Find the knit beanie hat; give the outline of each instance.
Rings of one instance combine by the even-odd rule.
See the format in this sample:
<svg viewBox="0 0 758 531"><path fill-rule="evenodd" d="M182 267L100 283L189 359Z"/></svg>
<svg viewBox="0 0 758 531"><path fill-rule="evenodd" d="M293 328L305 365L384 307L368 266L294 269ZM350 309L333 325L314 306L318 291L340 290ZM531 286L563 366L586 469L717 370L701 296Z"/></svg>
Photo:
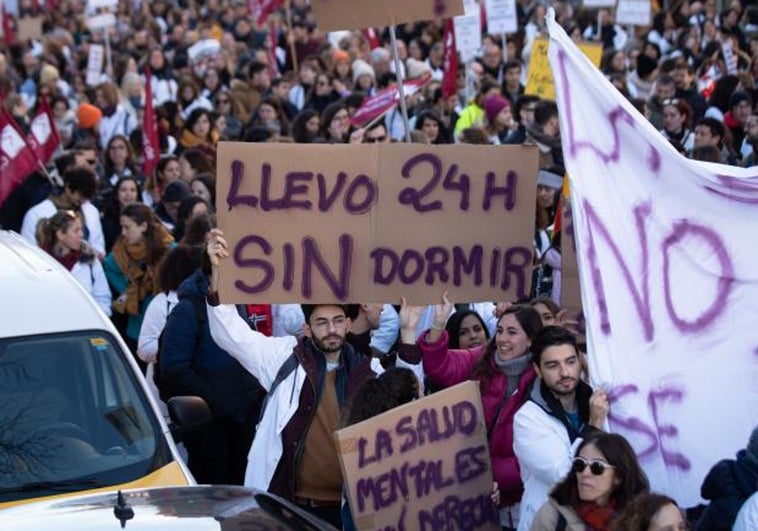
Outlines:
<svg viewBox="0 0 758 531"><path fill-rule="evenodd" d="M491 95L486 98L483 104L486 117L489 123L493 123L498 114L505 108L510 106L509 101L503 97L498 95Z"/></svg>
<svg viewBox="0 0 758 531"><path fill-rule="evenodd" d="M429 66L425 63L421 61L417 60L413 58L407 58L405 65L406 67L407 79L415 79L423 77L425 74L430 72Z"/></svg>
<svg viewBox="0 0 758 531"><path fill-rule="evenodd" d="M643 80L644 80L656 69L658 65L656 61L648 56L643 54L638 56L636 69L638 77Z"/></svg>
<svg viewBox="0 0 758 531"><path fill-rule="evenodd" d="M356 59L352 64L353 79L353 83L357 82L360 77L364 75L368 75L375 80L375 73L373 67L365 61L361 59Z"/></svg>
<svg viewBox="0 0 758 531"><path fill-rule="evenodd" d="M749 439L748 443L746 447L746 452L751 455L758 462L758 427L753 429L753 430Z"/></svg>
<svg viewBox="0 0 758 531"><path fill-rule="evenodd" d="M192 194L190 187L185 181L179 179L173 181L166 186L161 200L165 203L181 202Z"/></svg>
<svg viewBox="0 0 758 531"><path fill-rule="evenodd" d="M88 103L81 103L78 108L77 115L79 126L84 129L89 129L98 124L102 117L102 111L97 107Z"/></svg>
<svg viewBox="0 0 758 531"><path fill-rule="evenodd" d="M750 96L747 92L741 91L736 91L731 95L729 103L729 108L732 109L739 104L744 101L750 102L751 107L753 103Z"/></svg>
<svg viewBox="0 0 758 531"><path fill-rule="evenodd" d="M334 64L341 62L349 62L350 58L349 54L346 50L338 49L333 52L332 59Z"/></svg>

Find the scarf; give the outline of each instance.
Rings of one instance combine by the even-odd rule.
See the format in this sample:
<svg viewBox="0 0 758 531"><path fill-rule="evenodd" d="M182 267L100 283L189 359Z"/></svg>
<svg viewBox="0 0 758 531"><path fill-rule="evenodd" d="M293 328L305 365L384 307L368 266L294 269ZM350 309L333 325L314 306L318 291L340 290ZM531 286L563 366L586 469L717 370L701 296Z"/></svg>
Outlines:
<svg viewBox="0 0 758 531"><path fill-rule="evenodd" d="M544 145L552 149L558 150L561 149L561 139L560 135L556 136L551 136L544 133L539 125L536 122L529 125L526 130L533 138L538 143Z"/></svg>
<svg viewBox="0 0 758 531"><path fill-rule="evenodd" d="M138 315L140 302L150 295L158 292L157 276L153 265L147 262L147 244L143 241L133 245L126 244L123 238L119 238L113 247L112 251L115 260L128 282L128 287L124 293L125 297L124 302L114 301L113 306L117 313L126 313L130 315ZM167 247L172 240L171 236L166 231L163 242Z"/></svg>
<svg viewBox="0 0 758 531"><path fill-rule="evenodd" d="M615 510L616 506L615 500L610 500L604 507L591 502L580 502L572 507L580 518L588 527L590 531L604 531L609 529L610 522L616 514Z"/></svg>
<svg viewBox="0 0 758 531"><path fill-rule="evenodd" d="M60 255L56 253L53 247L49 246L45 246L44 249L47 253L51 255L69 271L71 271L76 263L83 259L82 250L71 250L65 255Z"/></svg>
<svg viewBox="0 0 758 531"><path fill-rule="evenodd" d="M510 397L518 385L521 376L528 368L531 361L531 353L527 352L528 353L515 359L505 360L501 360L495 352L493 357L496 367L506 374L507 380L507 389L505 395L506 397Z"/></svg>

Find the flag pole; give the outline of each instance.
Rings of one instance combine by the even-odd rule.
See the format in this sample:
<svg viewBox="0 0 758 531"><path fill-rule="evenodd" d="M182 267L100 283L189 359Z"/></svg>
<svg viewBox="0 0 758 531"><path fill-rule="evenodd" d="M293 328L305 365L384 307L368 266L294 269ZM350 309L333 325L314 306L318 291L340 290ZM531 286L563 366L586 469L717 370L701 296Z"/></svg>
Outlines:
<svg viewBox="0 0 758 531"><path fill-rule="evenodd" d="M393 50L394 61L398 86L401 110L405 132L405 141L410 144L411 142L409 123L407 110L407 106L405 100L405 96L403 76L401 69L401 65L398 53L396 34L395 23L394 19L393 19L389 28L390 30L391 43Z"/></svg>
<svg viewBox="0 0 758 531"><path fill-rule="evenodd" d="M288 39L289 43L290 51L292 58L293 71L297 74L299 70L298 61L296 53L294 38L294 34L292 24L292 17L291 0L286 0L285 5L286 16L287 24L290 34L292 38Z"/></svg>

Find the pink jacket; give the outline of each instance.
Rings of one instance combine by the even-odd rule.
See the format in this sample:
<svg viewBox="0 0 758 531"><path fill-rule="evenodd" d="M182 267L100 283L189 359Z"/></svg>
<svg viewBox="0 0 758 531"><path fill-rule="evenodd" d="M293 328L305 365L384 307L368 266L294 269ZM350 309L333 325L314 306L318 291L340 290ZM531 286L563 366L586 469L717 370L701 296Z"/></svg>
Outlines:
<svg viewBox="0 0 758 531"><path fill-rule="evenodd" d="M520 377L517 389L506 401L493 429L492 424L504 397L507 387L507 376L495 367L492 360L492 378L489 384L480 383L483 409L487 426L490 431L488 435L494 480L498 482L501 494L501 505L506 506L519 502L523 493L523 488L518 463L513 448L513 419L516 412L528 397L528 389L537 376L532 366ZM448 337L447 331L442 331L441 339L431 344L426 342L427 331L419 337L417 344L422 353L424 371L431 381L444 386L451 386L470 379L474 366L483 353L485 347L479 347L469 350L451 350L447 349Z"/></svg>

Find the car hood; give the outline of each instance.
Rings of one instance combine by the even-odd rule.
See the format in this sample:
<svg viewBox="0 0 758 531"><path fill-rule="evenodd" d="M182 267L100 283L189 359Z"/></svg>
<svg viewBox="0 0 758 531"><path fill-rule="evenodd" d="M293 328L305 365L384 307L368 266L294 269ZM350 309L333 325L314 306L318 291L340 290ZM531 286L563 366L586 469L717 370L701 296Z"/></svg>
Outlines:
<svg viewBox="0 0 758 531"><path fill-rule="evenodd" d="M233 486L187 486L116 491L29 504L3 511L0 517L4 528L28 531L49 531L53 529L76 529L80 531L90 531L106 529L136 531L159 530L163 531L180 530L186 531L215 530L229 531L246 529L267 530L295 529L314 530L330 530L335 528L276 496L249 488Z"/></svg>

